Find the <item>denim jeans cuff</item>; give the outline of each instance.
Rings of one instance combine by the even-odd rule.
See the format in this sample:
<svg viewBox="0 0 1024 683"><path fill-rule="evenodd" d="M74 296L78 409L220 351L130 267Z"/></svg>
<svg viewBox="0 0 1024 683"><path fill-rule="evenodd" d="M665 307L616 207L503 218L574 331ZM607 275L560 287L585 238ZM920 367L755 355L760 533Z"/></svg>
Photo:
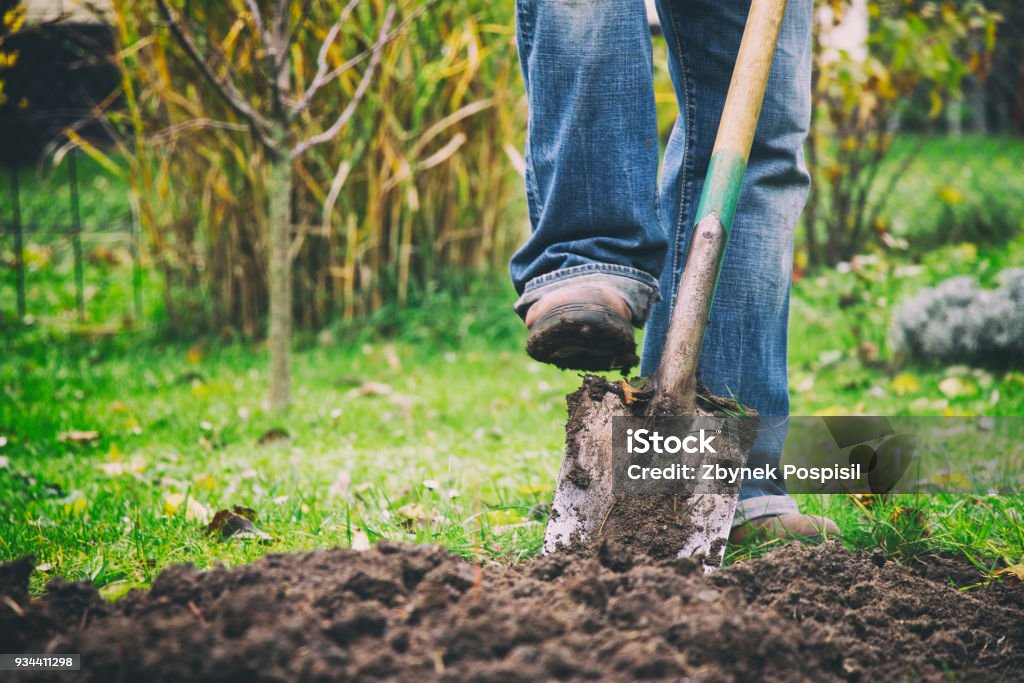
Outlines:
<svg viewBox="0 0 1024 683"><path fill-rule="evenodd" d="M740 500L737 506L732 524L733 528L748 521L763 517L790 514L800 512L796 503L789 495L763 495Z"/></svg>
<svg viewBox="0 0 1024 683"><path fill-rule="evenodd" d="M527 310L542 297L563 287L583 285L601 285L615 290L623 299L629 308L632 316L632 324L637 327L642 327L646 321L652 304L660 299L658 282L652 275L640 270L622 265L594 263L564 268L528 281L521 296L514 305L515 310L521 317L525 318Z"/></svg>

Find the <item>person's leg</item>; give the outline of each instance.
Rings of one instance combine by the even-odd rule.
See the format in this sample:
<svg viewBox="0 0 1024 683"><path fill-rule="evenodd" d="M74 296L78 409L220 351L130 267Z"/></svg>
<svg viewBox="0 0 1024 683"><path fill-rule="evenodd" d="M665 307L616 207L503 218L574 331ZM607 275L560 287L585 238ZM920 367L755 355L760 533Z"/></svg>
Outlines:
<svg viewBox="0 0 1024 683"><path fill-rule="evenodd" d="M811 0L790 0L783 25L702 351L698 378L715 394L734 397L761 412L763 426L750 455L750 465L779 464L789 410L787 370L787 330L794 226L806 200L809 178L801 151L810 121ZM661 279L662 301L654 306L646 329L642 373L651 374L658 364L717 128L750 3L714 0L659 0L659 12L671 55L670 66L680 105L680 116L666 151L660 198L671 230L670 252ZM797 513L797 508L780 481L745 480L742 487L735 525L752 518Z"/></svg>
<svg viewBox="0 0 1024 683"><path fill-rule="evenodd" d="M652 302L658 298L658 279L667 246L657 207L658 134L654 101L650 36L643 0L517 0L517 38L529 109L526 155L526 189L533 234L514 256L509 269L518 295L516 311L530 323L530 308L545 298L539 309L566 298L565 315L587 315L572 299L579 293L605 303L625 329L631 353L634 342L629 324L643 326ZM561 326L565 319L552 316L542 324ZM567 336L561 333L547 341L562 343ZM617 311L613 300L623 305Z"/></svg>

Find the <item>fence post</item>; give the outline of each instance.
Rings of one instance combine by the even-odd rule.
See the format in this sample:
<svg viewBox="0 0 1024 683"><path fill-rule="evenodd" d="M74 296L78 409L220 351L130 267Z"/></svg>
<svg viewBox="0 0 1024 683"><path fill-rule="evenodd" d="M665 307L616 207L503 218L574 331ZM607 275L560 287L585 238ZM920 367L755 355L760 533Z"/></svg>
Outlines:
<svg viewBox="0 0 1024 683"><path fill-rule="evenodd" d="M142 314L142 279L143 275L141 263L141 217L137 199L133 191L130 195L131 217L131 245L133 264L133 279L134 311L137 324L141 322Z"/></svg>
<svg viewBox="0 0 1024 683"><path fill-rule="evenodd" d="M16 278L16 289L17 311L18 320L23 321L26 315L25 269L23 229L20 202L20 188L17 168L13 164L10 170L10 184L12 195L12 228L14 235L14 243Z"/></svg>
<svg viewBox="0 0 1024 683"><path fill-rule="evenodd" d="M68 156L68 175L72 220L72 236L74 255L74 263L76 294L76 302L79 322L84 322L85 318L84 299L84 272L81 235L81 225L77 168L77 149L73 149Z"/></svg>

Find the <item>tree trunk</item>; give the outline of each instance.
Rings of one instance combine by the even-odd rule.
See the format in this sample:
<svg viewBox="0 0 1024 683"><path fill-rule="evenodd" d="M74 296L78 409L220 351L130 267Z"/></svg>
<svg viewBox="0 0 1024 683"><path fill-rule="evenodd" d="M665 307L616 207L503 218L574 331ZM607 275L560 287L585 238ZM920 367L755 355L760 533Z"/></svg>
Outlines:
<svg viewBox="0 0 1024 683"><path fill-rule="evenodd" d="M290 363L290 347L292 324L292 274L290 253L291 229L292 159L286 154L271 154L268 159L267 182L267 192L269 200L269 319L268 343L270 358L269 378L271 410L277 413L286 411L290 402L291 368Z"/></svg>

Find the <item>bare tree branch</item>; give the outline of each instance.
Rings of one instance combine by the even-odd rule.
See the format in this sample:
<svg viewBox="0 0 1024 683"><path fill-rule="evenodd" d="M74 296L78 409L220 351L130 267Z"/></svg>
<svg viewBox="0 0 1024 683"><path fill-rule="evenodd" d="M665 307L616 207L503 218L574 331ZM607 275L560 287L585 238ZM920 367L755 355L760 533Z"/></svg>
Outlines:
<svg viewBox="0 0 1024 683"><path fill-rule="evenodd" d="M360 0L350 0L343 10L337 21L332 25L320 47L317 62L317 72L298 103L293 107L293 116L302 112L309 104L316 92L332 78L328 74L328 65L327 60L330 48L359 1Z"/></svg>
<svg viewBox="0 0 1024 683"><path fill-rule="evenodd" d="M289 75L286 71L289 27L289 10L291 6L291 0L275 0L275 6L273 19L267 44L273 67L275 95L276 102L283 107L287 89Z"/></svg>
<svg viewBox="0 0 1024 683"><path fill-rule="evenodd" d="M323 228L326 233L330 228L330 220L338 197L351 170L352 166L351 161L346 159L340 163L333 179L323 206L322 217Z"/></svg>
<svg viewBox="0 0 1024 683"><path fill-rule="evenodd" d="M286 37L288 32L288 27L290 0L276 0L277 3L274 15L273 25L272 29L275 37Z"/></svg>
<svg viewBox="0 0 1024 683"><path fill-rule="evenodd" d="M328 129L297 144L293 149L291 153L292 158L296 158L315 145L324 143L334 138L344 127L353 115L366 94L381 58L384 46L389 40L389 30L395 14L395 5L390 5L385 15L377 40L374 45L369 63L360 80L350 101L335 121Z"/></svg>
<svg viewBox="0 0 1024 683"><path fill-rule="evenodd" d="M368 57L372 55L377 48L376 44L354 56L329 72L321 76L319 72L320 63L318 63L318 73L314 80L301 98L293 107L293 117L298 115L307 108L318 90L358 64ZM401 34L404 29L427 10L432 5L439 0L428 0L408 16L392 31L385 38L384 43L389 42ZM319 79L321 82L314 87L314 83ZM331 42L325 38L325 44Z"/></svg>
<svg viewBox="0 0 1024 683"><path fill-rule="evenodd" d="M260 10L256 0L245 0L245 3L249 11L255 25L264 43L270 43L270 37L266 30L265 24Z"/></svg>
<svg viewBox="0 0 1024 683"><path fill-rule="evenodd" d="M288 56L287 35L289 10L292 0L275 0L273 23L267 34L265 44L269 69L272 75L270 81L272 92L272 104L273 118L279 121L287 118L288 94L290 87L290 66Z"/></svg>
<svg viewBox="0 0 1024 683"><path fill-rule="evenodd" d="M171 140L177 137L178 134L189 130L198 129L217 129L244 132L249 129L247 125L221 121L205 118L198 118L181 122L167 127L151 135L149 141L159 144L167 140Z"/></svg>
<svg viewBox="0 0 1024 683"><path fill-rule="evenodd" d="M286 49L292 45L298 33L308 17L310 8L313 0L304 0L300 8L300 14L296 23L289 32L285 45Z"/></svg>
<svg viewBox="0 0 1024 683"><path fill-rule="evenodd" d="M243 96L230 77L222 80L214 73L210 65L201 53L193 37L176 18L165 0L156 0L157 5L176 40L204 77L226 104L247 122L250 128L267 148L275 152L279 151L278 146L269 133L271 125Z"/></svg>
<svg viewBox="0 0 1024 683"><path fill-rule="evenodd" d="M340 162L323 205L322 216L322 222L319 233L323 236L330 236L331 218L337 199L352 168L352 161L347 159ZM304 242L305 235L309 230L297 233L291 245L291 258L296 259Z"/></svg>

